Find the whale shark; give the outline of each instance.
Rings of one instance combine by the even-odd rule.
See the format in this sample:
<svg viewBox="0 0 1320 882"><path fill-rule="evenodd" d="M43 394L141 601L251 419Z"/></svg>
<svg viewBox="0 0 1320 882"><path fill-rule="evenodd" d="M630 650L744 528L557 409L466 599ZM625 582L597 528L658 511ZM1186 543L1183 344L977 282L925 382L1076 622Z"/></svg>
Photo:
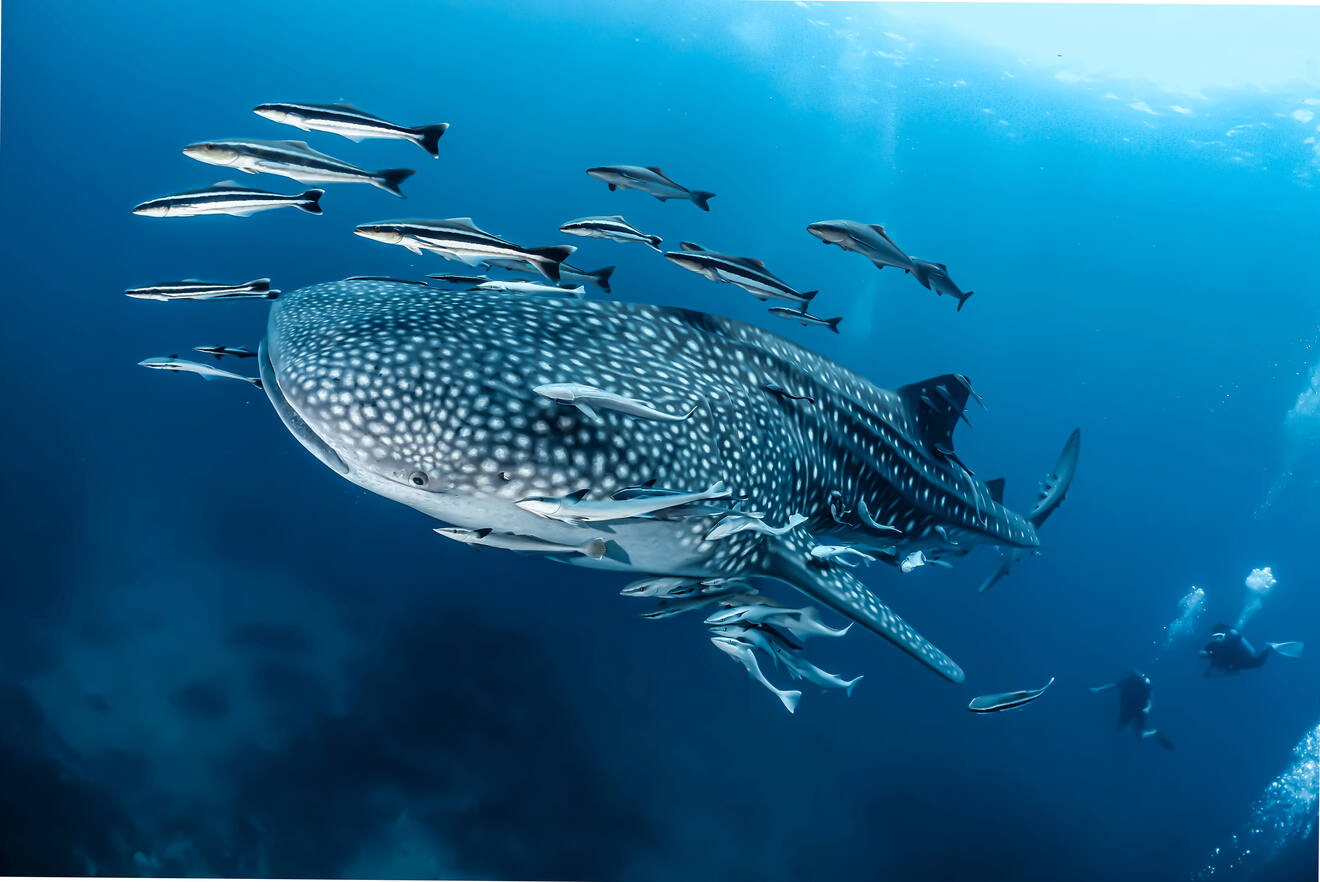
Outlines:
<svg viewBox="0 0 1320 882"><path fill-rule="evenodd" d="M321 462L354 484L464 530L490 530L576 547L598 536L606 542L603 555L551 555L556 562L623 572L700 579L765 577L783 582L885 638L950 681L963 681L963 670L868 589L849 568L810 553L823 539L863 549L894 566L916 550L930 557L963 555L978 544L1028 549L1039 545L1035 524L1000 501L1001 493L974 477L954 452L952 434L973 392L967 378L950 373L888 391L827 358L760 327L696 311L634 303L439 290L375 280L345 280L302 288L273 301L258 359L265 391L287 429ZM538 517L517 504L533 497L608 499L618 490L646 485L695 492L720 484L772 523L800 522L783 536L744 530L712 542L706 538L719 515L627 517L584 524ZM596 420L536 393L536 387L562 383L586 384L645 401L701 401L703 405L684 421L656 421L603 410ZM785 401L768 387L795 389L802 400Z"/></svg>

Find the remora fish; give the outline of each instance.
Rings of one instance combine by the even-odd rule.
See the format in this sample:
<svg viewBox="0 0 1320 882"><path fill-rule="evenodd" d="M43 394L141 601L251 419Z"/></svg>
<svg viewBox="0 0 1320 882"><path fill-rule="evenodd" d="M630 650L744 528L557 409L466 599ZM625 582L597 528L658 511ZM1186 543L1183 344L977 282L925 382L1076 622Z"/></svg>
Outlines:
<svg viewBox="0 0 1320 882"><path fill-rule="evenodd" d="M429 287L428 283L422 280L401 279L393 277L383 276L359 275L347 277L346 281L378 281L412 285L424 287Z"/></svg>
<svg viewBox="0 0 1320 882"><path fill-rule="evenodd" d="M337 134L356 142L369 138L381 138L407 140L415 143L434 158L439 157L438 142L449 126L448 123L410 127L397 125L360 110L349 103L319 104L285 103L268 103L254 107L254 113L275 122L293 126L304 131L315 130Z"/></svg>
<svg viewBox="0 0 1320 882"><path fill-rule="evenodd" d="M175 356L155 357L142 360L138 365L151 369L163 370L175 372L193 373L207 380L218 378L238 380L252 384L259 388L263 386L263 381L259 378L245 376L218 368L211 365L182 359Z"/></svg>
<svg viewBox="0 0 1320 882"><path fill-rule="evenodd" d="M238 186L234 181L225 180L203 188L183 191L143 202L133 209L134 214L151 217L187 217L219 214L246 217L260 211L293 206L313 215L323 214L319 201L325 190L310 189L300 194L289 195Z"/></svg>
<svg viewBox="0 0 1320 882"><path fill-rule="evenodd" d="M591 216L569 221L560 226L560 231L568 234L587 237L606 239L623 243L636 242L647 244L657 251L661 251L659 246L663 239L659 236L645 234L628 223L622 216Z"/></svg>
<svg viewBox="0 0 1320 882"><path fill-rule="evenodd" d="M587 170L588 175L607 183L610 191L618 189L633 189L649 194L663 202L672 199L685 199L693 202L704 211L709 211L708 200L716 195L713 191L691 190L678 184L670 178L658 167L645 167L621 165L593 167Z"/></svg>
<svg viewBox="0 0 1320 882"><path fill-rule="evenodd" d="M252 174L262 172L285 176L304 183L333 182L368 183L401 198L405 198L398 185L416 172L412 169L392 169L370 172L312 149L304 141L240 139L228 139L193 143L183 148L183 153L189 157L209 164L230 167Z"/></svg>
<svg viewBox="0 0 1320 882"><path fill-rule="evenodd" d="M754 589L745 589L739 592L697 596L676 599L662 598L657 606L641 614L642 618L650 620L660 620L710 606L729 607L756 601L758 598Z"/></svg>
<svg viewBox="0 0 1320 882"><path fill-rule="evenodd" d="M949 276L947 266L913 257L911 273L926 289L933 289L937 295L951 295L958 300L956 311L961 311L965 301L973 295L973 291L962 292Z"/></svg>
<svg viewBox="0 0 1320 882"><path fill-rule="evenodd" d="M762 261L753 258L733 256L710 251L692 242L681 242L681 251L664 253L664 257L679 266L703 276L711 281L731 283L747 291L762 301L774 299L794 303L802 310L818 292L814 290L800 293L785 283L767 269Z"/></svg>
<svg viewBox="0 0 1320 882"><path fill-rule="evenodd" d="M417 254L427 250L453 260L475 265L497 258L515 258L529 264L553 283L560 280L560 263L576 249L572 246L554 246L535 248L524 248L478 228L470 217L435 220L404 220L375 222L360 225L354 230L357 235L387 244L399 245Z"/></svg>
<svg viewBox="0 0 1320 882"><path fill-rule="evenodd" d="M584 384L566 383L551 383L538 386L532 391L554 401L575 406L581 412L595 422L604 422L594 409L598 408L648 420L675 422L685 421L697 411L696 404L686 414L680 415L666 413L643 401ZM652 491L651 495L661 495L663 491Z"/></svg>
<svg viewBox="0 0 1320 882"><path fill-rule="evenodd" d="M810 557L816 560L826 562L835 562L845 566L854 567L863 562L869 563L874 562L876 558L854 547L843 545L814 545L809 552ZM858 559L858 563L850 563L848 558L849 554L856 555Z"/></svg>
<svg viewBox="0 0 1320 882"><path fill-rule="evenodd" d="M738 639L717 636L711 638L712 643L718 648L743 665L750 677L758 682L778 697L789 712L794 713L802 692L795 690L782 690L775 686L764 676L756 659L751 645Z"/></svg>
<svg viewBox="0 0 1320 882"><path fill-rule="evenodd" d="M985 713L996 712L1016 708L1035 700L1043 694L1054 681L1052 676L1050 681L1044 686L1034 690L1023 690L980 696L973 699L968 706L968 710L974 713Z"/></svg>
<svg viewBox="0 0 1320 882"><path fill-rule="evenodd" d="M610 279L616 267L608 266L592 271L583 270L566 262L561 262L559 268L561 281L583 284L591 283L605 293L611 293ZM482 262L488 266L526 274L535 274L539 272L536 267L526 260L491 258Z"/></svg>
<svg viewBox="0 0 1320 882"><path fill-rule="evenodd" d="M489 291L558 297L585 298L585 288L580 286L570 288L519 280L511 280L500 279L484 281L474 286L473 290Z"/></svg>
<svg viewBox="0 0 1320 882"><path fill-rule="evenodd" d="M489 547L520 552L532 552L550 554L579 554L596 559L602 558L607 551L605 541L598 537L577 545L570 545L542 540L537 537L518 534L497 532L487 528L476 530L446 527L435 528L434 532L451 539L471 545Z"/></svg>
<svg viewBox="0 0 1320 882"><path fill-rule="evenodd" d="M783 526L773 527L764 523L763 519L752 514L737 513L724 516L705 536L706 541L715 541L748 530L771 536L781 536L809 520L805 516L798 513L793 514Z"/></svg>
<svg viewBox="0 0 1320 882"><path fill-rule="evenodd" d="M812 605L798 610L760 602L721 610L704 620L707 625L725 625L741 623L761 624L768 623L788 631L801 638L816 636L843 637L852 628L852 623L841 629L832 629L820 622L817 609Z"/></svg>
<svg viewBox="0 0 1320 882"><path fill-rule="evenodd" d="M819 221L808 225L807 230L826 244L835 244L844 250L861 254L881 269L890 266L902 269L906 272L913 272L913 261L888 235L881 225L870 225L848 220Z"/></svg>
<svg viewBox="0 0 1320 882"><path fill-rule="evenodd" d="M771 383L763 384L762 388L766 391L785 401L789 401L800 400L805 401L809 404L814 403L814 399L808 396L798 395L792 393L777 384Z"/></svg>
<svg viewBox="0 0 1320 882"><path fill-rule="evenodd" d="M489 280L489 277L485 275L467 275L438 273L436 274L428 274L428 278L451 283L464 284L475 284Z"/></svg>
<svg viewBox="0 0 1320 882"><path fill-rule="evenodd" d="M217 346L202 346L194 347L194 351L212 355L218 360L227 356L241 359L243 358L256 357L257 353L245 347Z"/></svg>
<svg viewBox="0 0 1320 882"><path fill-rule="evenodd" d="M239 284L216 283L193 280L160 283L126 290L125 294L130 298L162 301L187 300L275 299L281 292L270 288L270 279L262 278Z"/></svg>
<svg viewBox="0 0 1320 882"><path fill-rule="evenodd" d="M777 316L794 321L806 327L813 326L825 327L835 333L839 333L838 325L843 317L824 318L806 313L805 306L799 309L784 307L770 307L768 311Z"/></svg>
<svg viewBox="0 0 1320 882"><path fill-rule="evenodd" d="M799 511L810 520L782 538L742 533L711 544L693 521L640 518L609 523L610 551L598 561L575 554L572 564L643 574L778 579L885 637L950 680L962 680L962 669L891 610L847 568L814 566L809 558L813 532L864 545L875 533L859 522L835 523L829 507L851 511L862 498L873 517L902 531L893 540L897 556L932 545L938 526L966 552L979 545L1037 546L1035 526L997 501L957 464L952 435L971 390L949 374L888 391L831 361L762 328L704 313L642 304L584 300L558 301L477 293L463 296L391 283L339 281L299 289L274 300L259 360L268 396L291 433L329 468L362 487L459 527L528 534L574 545L593 535L578 524L543 519L516 505L530 495L557 497L586 486L602 495L655 480L660 487L706 487L720 480L777 524ZM581 363L611 371L620 395L706 403L684 423L618 419L603 427L568 409L546 420L544 400L531 390L579 369ZM759 387L771 381L817 399L812 407L785 407ZM508 394L491 395L491 384L502 384Z"/></svg>
<svg viewBox="0 0 1320 882"><path fill-rule="evenodd" d="M706 500L730 498L731 494L722 481L717 481L704 491L660 496L642 497L626 500L590 500L585 498L589 490L585 489L560 497L532 496L516 501L517 507L540 517L573 523L588 521L609 521L643 517L668 509Z"/></svg>

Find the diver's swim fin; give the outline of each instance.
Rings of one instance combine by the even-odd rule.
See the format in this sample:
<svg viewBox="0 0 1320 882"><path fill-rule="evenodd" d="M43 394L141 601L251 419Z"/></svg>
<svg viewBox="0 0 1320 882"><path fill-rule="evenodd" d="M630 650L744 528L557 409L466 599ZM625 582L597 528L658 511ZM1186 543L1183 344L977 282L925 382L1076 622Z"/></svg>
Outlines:
<svg viewBox="0 0 1320 882"><path fill-rule="evenodd" d="M1171 741L1156 730L1146 730L1141 732L1142 739L1153 738L1165 749L1170 751L1175 750L1175 746Z"/></svg>
<svg viewBox="0 0 1320 882"><path fill-rule="evenodd" d="M966 678L963 670L950 658L918 633L851 574L841 567L815 565L810 563L809 549L811 544L804 536L787 536L776 543L764 575L792 585L813 599L860 623L893 643L950 681L961 682Z"/></svg>
<svg viewBox="0 0 1320 882"><path fill-rule="evenodd" d="M1301 658L1304 647L1304 643L1300 641L1291 641L1293 642L1270 643L1266 645L1276 654L1289 658Z"/></svg>

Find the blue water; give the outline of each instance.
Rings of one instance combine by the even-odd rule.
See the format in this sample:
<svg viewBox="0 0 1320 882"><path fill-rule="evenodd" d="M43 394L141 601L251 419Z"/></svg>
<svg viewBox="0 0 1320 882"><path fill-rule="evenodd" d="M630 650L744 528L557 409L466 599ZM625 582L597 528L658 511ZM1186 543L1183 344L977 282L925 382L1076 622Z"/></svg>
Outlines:
<svg viewBox="0 0 1320 882"><path fill-rule="evenodd" d="M1061 77L882 7L664 4L228 3L51 4L21 0L5 5L0 169L6 317L0 326L5 375L0 684L0 873L621 879L1182 879L1222 864L1216 878L1315 879L1314 823L1277 845L1251 839L1254 803L1317 722L1319 652L1230 678L1204 678L1197 653L1210 624L1238 615L1249 570L1269 565L1280 582L1247 627L1252 640L1319 640L1318 451L1283 428L1316 358L1316 149L1305 84L1216 89L1188 98L1132 78ZM354 274L419 275L463 268L352 236L354 224L397 216L464 217L517 242L551 244L562 221L618 212L646 231L762 258L791 285L821 289L815 310L844 317L839 337L774 319L750 296L683 271L643 247L576 239L578 266L616 265L614 297L698 308L760 324L825 353L888 388L951 370L969 375L988 404L957 432L958 453L982 478L1005 475L1009 506L1025 511L1071 428L1083 428L1081 463L1068 501L1042 530L1043 549L987 595L973 593L995 556L981 549L948 570L866 570L864 580L969 673L954 687L864 632L814 650L823 668L865 678L851 698L808 690L795 717L713 649L694 618L642 621L620 578L445 542L422 515L342 482L289 437L258 390L138 369L139 359L213 343L254 346L264 332L265 304L136 303L122 289L169 278L271 279L284 290ZM181 145L210 137L304 138L249 111L270 100L349 101L405 124L451 122L437 161L407 143L306 135L313 146L366 168L417 167L404 203L367 186L329 185L321 218L286 210L244 218L147 219L128 212L138 201L231 176L182 156ZM809 237L806 223L836 216L883 224L909 252L943 262L974 296L965 308ZM658 164L683 184L718 192L710 210L607 189L581 172L601 163ZM1086 691L1136 666L1154 680L1153 722L1178 745L1172 754L1115 729L1114 695ZM1005 715L973 716L964 709L972 695L1034 686L1058 678L1041 701ZM1193 584L1208 597L1200 629L1165 650L1163 629ZM1259 517L1256 512L1287 461L1294 473ZM1298 10L1284 30L1317 29L1317 14ZM242 182L296 193L298 184L266 176ZM1314 762L1296 790L1315 810ZM1223 855L1243 840L1259 843L1240 862Z"/></svg>

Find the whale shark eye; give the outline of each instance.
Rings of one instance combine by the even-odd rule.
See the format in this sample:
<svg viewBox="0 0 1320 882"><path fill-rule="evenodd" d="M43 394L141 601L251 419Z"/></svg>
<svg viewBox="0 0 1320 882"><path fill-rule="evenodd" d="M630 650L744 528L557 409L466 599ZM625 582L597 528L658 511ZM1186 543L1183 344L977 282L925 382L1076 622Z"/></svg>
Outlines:
<svg viewBox="0 0 1320 882"><path fill-rule="evenodd" d="M429 482L429 477L425 472L417 471L408 476L410 483L417 487L425 487Z"/></svg>

